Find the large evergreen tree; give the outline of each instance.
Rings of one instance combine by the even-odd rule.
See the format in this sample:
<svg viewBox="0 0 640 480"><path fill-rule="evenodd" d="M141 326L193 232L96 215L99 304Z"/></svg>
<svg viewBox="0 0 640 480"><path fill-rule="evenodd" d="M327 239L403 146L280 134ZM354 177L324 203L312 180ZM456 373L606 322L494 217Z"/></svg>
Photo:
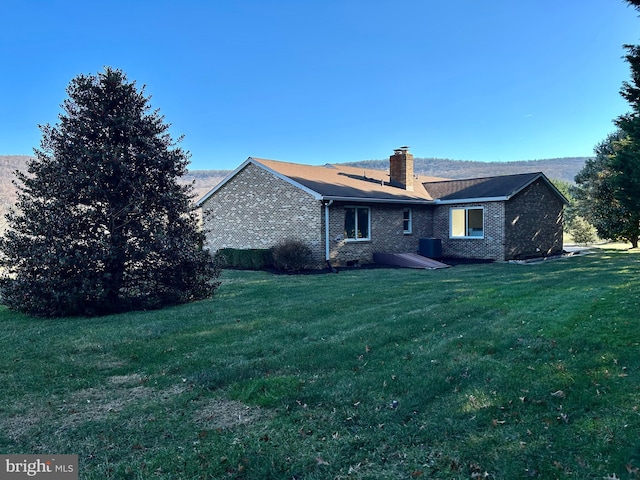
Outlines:
<svg viewBox="0 0 640 480"><path fill-rule="evenodd" d="M11 308L40 316L92 315L177 304L211 296L216 289L218 272L207 252L201 250L203 236L192 206L192 187L177 182L186 171L189 155L169 136L169 127L157 110L151 110L148 97L119 70L106 68L96 75L81 75L71 80L57 125L41 125L42 141L26 173L17 172L18 199L15 210L7 215L9 229L0 241L2 276L0 283L1 301Z"/></svg>
<svg viewBox="0 0 640 480"><path fill-rule="evenodd" d="M613 240L622 240L630 242L633 247L637 247L640 232L639 217L640 212L627 209L617 197L617 183L612 166L612 162L621 147L627 140L626 134L620 130L611 134L595 148L596 158L587 160L584 167L575 177L576 186L571 189L571 194L575 201L574 216L582 217L595 227L598 234L601 238Z"/></svg>
<svg viewBox="0 0 640 480"><path fill-rule="evenodd" d="M627 52L625 58L630 67L631 73L630 81L624 81L620 93L631 106L631 111L617 118L615 123L622 133L622 138L616 143L616 150L610 158L609 167L612 177L613 194L615 199L626 212L630 221L634 223L631 227L636 232L631 240L634 247L638 246L637 232L640 227L640 47L635 45L623 45ZM628 4L640 11L640 0L625 0Z"/></svg>
<svg viewBox="0 0 640 480"><path fill-rule="evenodd" d="M584 169L575 177L579 188L574 192L584 217L595 226L600 236L611 239L624 239L632 243L632 247L637 247L640 230L640 46L623 45L627 52L625 56L631 71L631 80L623 82L620 94L630 103L631 111L619 117L614 121L619 131L611 135L602 143L596 147L596 160L586 162ZM640 11L640 0L625 0L628 4Z"/></svg>

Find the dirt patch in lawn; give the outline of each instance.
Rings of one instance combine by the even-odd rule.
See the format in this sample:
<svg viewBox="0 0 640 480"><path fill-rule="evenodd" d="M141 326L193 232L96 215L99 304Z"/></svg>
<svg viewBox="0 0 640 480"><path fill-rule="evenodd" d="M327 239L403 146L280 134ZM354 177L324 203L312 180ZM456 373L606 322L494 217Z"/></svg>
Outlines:
<svg viewBox="0 0 640 480"><path fill-rule="evenodd" d="M6 436L13 440L29 435L32 429L47 423L55 423L57 433L65 432L89 421L95 421L104 419L111 415L117 415L129 405L142 402L155 404L167 402L187 389L186 385L182 384L174 385L164 389L159 389L144 385L148 379L137 374L110 377L108 386L92 387L73 392L68 397L52 396L43 404L32 404L25 408L22 413L0 419L0 426Z"/></svg>
<svg viewBox="0 0 640 480"><path fill-rule="evenodd" d="M258 407L250 407L238 401L220 399L216 399L210 401L200 408L196 417L196 421L204 427L210 429L231 429L243 425L252 423L256 421L267 417L267 413Z"/></svg>
<svg viewBox="0 0 640 480"><path fill-rule="evenodd" d="M161 389L150 386L150 378L135 373L109 377L106 385L82 389L65 396L54 395L42 402L31 402L21 406L14 405L14 414L0 419L0 429L6 437L14 441L21 441L44 428L54 432L55 437L64 435L85 423L103 420L113 416L117 417L128 407L136 405L145 406L169 404L175 397L189 390L190 386L184 382ZM201 405L196 406L193 422L203 429L232 429L239 426L246 425L267 417L267 413L258 407L250 407L238 401L219 399L198 400ZM140 428L133 423L156 420L150 412L149 417L142 415L129 420L132 428Z"/></svg>

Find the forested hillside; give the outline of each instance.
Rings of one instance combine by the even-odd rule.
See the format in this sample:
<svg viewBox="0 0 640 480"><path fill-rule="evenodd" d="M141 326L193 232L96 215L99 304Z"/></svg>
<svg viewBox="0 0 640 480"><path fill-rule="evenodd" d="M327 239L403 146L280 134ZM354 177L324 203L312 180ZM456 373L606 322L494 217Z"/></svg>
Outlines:
<svg viewBox="0 0 640 480"><path fill-rule="evenodd" d="M563 158L523 161L497 162L485 162L415 157L414 162L414 170L416 174L456 179L537 172L542 172L551 179L558 179L573 183L576 174L582 169L587 157ZM388 170L388 160L371 160L346 163L346 165L384 170Z"/></svg>
<svg viewBox="0 0 640 480"><path fill-rule="evenodd" d="M15 189L12 183L15 170L26 170L27 161L34 157L15 155L0 155L0 201L2 206L6 205L6 200L10 199L9 203L13 203L15 196ZM202 196L211 188L222 180L229 172L228 170L195 170L189 172L182 180L186 183L194 182L195 189L198 196Z"/></svg>

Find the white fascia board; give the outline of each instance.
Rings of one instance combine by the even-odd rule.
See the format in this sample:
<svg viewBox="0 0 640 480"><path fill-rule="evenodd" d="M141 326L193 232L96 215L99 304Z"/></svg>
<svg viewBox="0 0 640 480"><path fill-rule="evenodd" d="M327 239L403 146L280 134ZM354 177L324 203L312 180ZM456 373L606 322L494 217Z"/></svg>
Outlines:
<svg viewBox="0 0 640 480"><path fill-rule="evenodd" d="M367 197L348 197L330 196L326 196L321 199L326 200L345 202L372 203L380 203L403 204L409 204L430 205L436 203L436 202L429 200L423 200L415 199L417 200L403 199L387 199Z"/></svg>
<svg viewBox="0 0 640 480"><path fill-rule="evenodd" d="M501 201L507 201L511 197L504 196L500 197L489 197L471 198L467 198L447 200L436 200L435 203L441 205L449 204L472 203L494 202Z"/></svg>

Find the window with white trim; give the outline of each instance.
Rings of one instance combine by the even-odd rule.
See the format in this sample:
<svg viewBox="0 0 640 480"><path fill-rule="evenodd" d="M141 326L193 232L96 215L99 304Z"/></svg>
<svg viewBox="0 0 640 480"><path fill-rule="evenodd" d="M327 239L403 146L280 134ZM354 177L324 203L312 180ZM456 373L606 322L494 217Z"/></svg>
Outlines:
<svg viewBox="0 0 640 480"><path fill-rule="evenodd" d="M345 207L345 221L344 234L346 240L353 241L363 241L370 240L370 207Z"/></svg>
<svg viewBox="0 0 640 480"><path fill-rule="evenodd" d="M403 211L403 233L406 234L411 234L412 232L412 209L410 208L404 208Z"/></svg>
<svg viewBox="0 0 640 480"><path fill-rule="evenodd" d="M484 238L484 207L464 207L462 208L451 208L450 213L450 238Z"/></svg>

